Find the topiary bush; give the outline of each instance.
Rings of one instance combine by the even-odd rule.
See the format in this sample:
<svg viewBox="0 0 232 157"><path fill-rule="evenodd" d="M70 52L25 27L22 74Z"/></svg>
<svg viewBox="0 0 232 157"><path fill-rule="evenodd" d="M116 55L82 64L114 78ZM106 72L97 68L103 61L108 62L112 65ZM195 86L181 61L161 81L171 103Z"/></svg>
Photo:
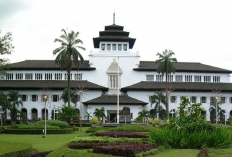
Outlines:
<svg viewBox="0 0 232 157"><path fill-rule="evenodd" d="M100 124L102 122L95 116L94 115L90 121L90 124Z"/></svg>
<svg viewBox="0 0 232 157"><path fill-rule="evenodd" d="M102 136L117 137L115 138L120 137L135 138L149 138L149 136L145 134L140 133L136 133L123 131L112 131L110 132L96 133L95 136Z"/></svg>
<svg viewBox="0 0 232 157"><path fill-rule="evenodd" d="M33 130L33 129L37 130L35 129L44 130L44 126L38 126L30 125L28 126L20 126L17 128L21 130L24 129L22 130L28 129ZM46 128L49 130L54 129L52 130L56 129L56 130L61 128L58 126L47 126Z"/></svg>
<svg viewBox="0 0 232 157"><path fill-rule="evenodd" d="M135 125L127 125L125 126L119 126L115 128L107 129L110 131L121 131L136 132L149 132L154 128L149 126Z"/></svg>
<svg viewBox="0 0 232 157"><path fill-rule="evenodd" d="M57 126L61 128L68 128L69 126L69 124L68 123L64 121L54 120L46 120L46 124L52 126ZM38 121L33 124L35 125L44 125L45 123L45 121L43 120L39 121Z"/></svg>

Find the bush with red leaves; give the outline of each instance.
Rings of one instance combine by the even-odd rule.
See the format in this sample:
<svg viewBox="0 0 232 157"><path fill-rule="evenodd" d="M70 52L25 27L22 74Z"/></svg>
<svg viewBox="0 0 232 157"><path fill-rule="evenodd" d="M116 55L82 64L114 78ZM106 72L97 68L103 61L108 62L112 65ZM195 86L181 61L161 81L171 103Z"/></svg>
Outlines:
<svg viewBox="0 0 232 157"><path fill-rule="evenodd" d="M53 151L45 151L47 152L42 152L31 154L24 156L25 157L45 157L50 153Z"/></svg>
<svg viewBox="0 0 232 157"><path fill-rule="evenodd" d="M115 138L120 137L135 138L149 138L149 136L145 134L139 133L130 132L122 131L112 131L110 132L96 133L95 136L102 136L117 137Z"/></svg>
<svg viewBox="0 0 232 157"><path fill-rule="evenodd" d="M68 148L73 149L91 149L95 146L103 146L116 145L120 145L120 143L109 144L103 143L80 143L78 144L72 144L68 145Z"/></svg>
<svg viewBox="0 0 232 157"><path fill-rule="evenodd" d="M202 150L201 151L198 155L198 157L208 157L208 149L206 148Z"/></svg>
<svg viewBox="0 0 232 157"><path fill-rule="evenodd" d="M93 149L93 153L108 154L116 156L133 157L135 157L136 154L139 153L151 150L152 149L157 148L157 144L145 144L141 145L137 144L125 144L127 145L122 145L106 146L95 146Z"/></svg>

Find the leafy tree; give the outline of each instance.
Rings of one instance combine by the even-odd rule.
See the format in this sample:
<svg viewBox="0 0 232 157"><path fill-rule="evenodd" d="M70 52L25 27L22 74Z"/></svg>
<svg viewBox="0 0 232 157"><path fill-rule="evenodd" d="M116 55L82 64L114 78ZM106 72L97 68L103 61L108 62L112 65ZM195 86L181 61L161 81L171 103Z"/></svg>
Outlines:
<svg viewBox="0 0 232 157"><path fill-rule="evenodd" d="M93 113L98 119L102 119L102 122L104 117L106 118L105 111L104 107L101 108L101 109L96 108L94 113Z"/></svg>
<svg viewBox="0 0 232 157"><path fill-rule="evenodd" d="M58 54L55 60L55 64L57 64L59 65L61 69L66 69L66 70L68 74L68 106L70 106L70 99L71 95L70 86L70 73L72 69L72 62L77 68L78 71L79 69L79 58L82 64L84 60L81 54L78 50L78 49L85 50L85 48L81 46L78 46L79 43L83 44L83 42L79 39L77 39L79 32L76 32L72 31L67 33L66 30L62 29L63 33L60 37L60 39L55 39L54 42L59 42L61 45L62 46L57 48L53 51L53 55L54 55Z"/></svg>
<svg viewBox="0 0 232 157"><path fill-rule="evenodd" d="M160 116L160 114L162 110L162 108L161 104L164 104L167 110L166 102L166 98L165 95L161 92L160 91L156 91L155 93L151 98L151 108L154 103L155 105L154 109L155 113L156 116Z"/></svg>
<svg viewBox="0 0 232 157"><path fill-rule="evenodd" d="M77 112L76 108L74 107L62 105L64 106L61 108L61 112L58 114L59 118L59 119L64 120L70 124L71 120L71 119L78 118L80 117Z"/></svg>
<svg viewBox="0 0 232 157"><path fill-rule="evenodd" d="M93 116L90 115L91 113L86 112L86 116L84 118L88 117L87 118L89 122L89 119Z"/></svg>
<svg viewBox="0 0 232 157"><path fill-rule="evenodd" d="M16 106L18 107L19 105L23 106L22 97L23 96L19 95L18 91L10 90L8 94L8 99L11 103L10 112L11 120L12 122L16 122L17 118L18 108L17 110Z"/></svg>
<svg viewBox="0 0 232 157"><path fill-rule="evenodd" d="M71 102L74 104L76 104L78 100L78 96L76 92L71 89L70 88L70 92ZM65 88L62 94L60 99L62 99L65 104L68 102L68 95L69 91L68 93L68 88Z"/></svg>
<svg viewBox="0 0 232 157"><path fill-rule="evenodd" d="M8 32L7 34L2 37L0 35L0 56L4 55L5 54L11 54L13 52L14 46L12 44L12 33ZM0 80L2 80L6 75L6 71L4 70L8 69L8 66L9 60L5 58L0 57ZM1 30L0 33L1 35Z"/></svg>
<svg viewBox="0 0 232 157"><path fill-rule="evenodd" d="M175 73L175 68L172 63L173 62L177 62L177 59L175 58L170 58L176 53L172 52L174 51L168 50L165 49L162 54L158 53L157 52L157 56L160 58L154 62L159 63L160 63L159 67L157 68L157 72L162 74L162 76L166 75L166 85L168 81L168 74ZM166 101L166 107L167 117L169 120L169 101ZM169 94L167 90L166 91L166 100L169 100L168 95Z"/></svg>

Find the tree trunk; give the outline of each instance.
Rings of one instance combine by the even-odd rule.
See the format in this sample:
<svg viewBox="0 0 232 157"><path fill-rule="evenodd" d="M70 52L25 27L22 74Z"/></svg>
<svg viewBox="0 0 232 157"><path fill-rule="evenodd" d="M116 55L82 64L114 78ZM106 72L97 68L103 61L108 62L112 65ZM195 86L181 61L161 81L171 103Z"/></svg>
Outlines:
<svg viewBox="0 0 232 157"><path fill-rule="evenodd" d="M71 65L72 65L71 62L71 55L69 52L69 60L68 73L68 106L70 106L70 72L72 68Z"/></svg>
<svg viewBox="0 0 232 157"><path fill-rule="evenodd" d="M169 93L168 92L170 91L167 91L169 89L166 89L166 108L167 119L169 119ZM166 88L169 88L167 86L168 78L168 76L167 78L168 74L166 70Z"/></svg>

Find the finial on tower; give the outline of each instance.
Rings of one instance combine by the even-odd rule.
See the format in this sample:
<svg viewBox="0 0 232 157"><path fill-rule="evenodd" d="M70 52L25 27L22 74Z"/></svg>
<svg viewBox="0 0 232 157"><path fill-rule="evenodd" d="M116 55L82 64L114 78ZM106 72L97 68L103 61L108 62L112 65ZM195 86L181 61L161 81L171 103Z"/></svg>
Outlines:
<svg viewBox="0 0 232 157"><path fill-rule="evenodd" d="M114 9L113 18L113 23L115 26L115 11Z"/></svg>

